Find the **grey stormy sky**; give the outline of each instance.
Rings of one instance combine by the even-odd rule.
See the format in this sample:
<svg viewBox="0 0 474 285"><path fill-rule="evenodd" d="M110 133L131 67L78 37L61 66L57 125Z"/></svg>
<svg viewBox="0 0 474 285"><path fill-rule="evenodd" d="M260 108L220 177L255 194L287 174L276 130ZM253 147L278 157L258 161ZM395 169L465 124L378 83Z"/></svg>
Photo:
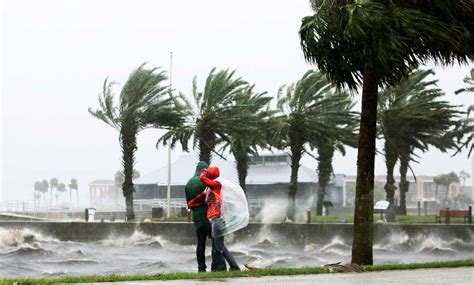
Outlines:
<svg viewBox="0 0 474 285"><path fill-rule="evenodd" d="M105 77L124 83L130 72L144 62L169 70L169 52L173 50L173 84L176 89L189 95L193 76L197 74L200 88L211 67L236 69L238 75L255 84L257 89L275 95L279 86L296 81L310 66L303 59L299 44L298 29L302 17L311 14L308 1L255 1L36 1L32 2L10 1L3 2L1 16L1 183L0 200L31 199L34 181L56 177L62 182L69 182L71 178L78 178L82 197L87 199L88 183L97 178L112 178L115 171L121 168L117 131L88 115L87 108L98 106L98 95ZM435 150L424 154L420 163L412 165L416 173L429 175L464 170L470 173L472 165L465 152L454 158ZM146 130L139 134L136 167L143 175L165 165L167 152L163 149L155 150L155 142L162 132L158 130ZM468 94L454 96L452 92L462 86L462 80L472 66L472 62L469 66L455 66L444 69L436 68L439 85L447 94L447 99L456 104L472 104L472 96ZM356 151L350 149L345 158L337 154L334 165L336 173L356 174ZM376 174L385 174L383 157L377 156ZM316 163L307 156L303 163L315 168ZM179 148L173 151L174 160L182 153Z"/></svg>

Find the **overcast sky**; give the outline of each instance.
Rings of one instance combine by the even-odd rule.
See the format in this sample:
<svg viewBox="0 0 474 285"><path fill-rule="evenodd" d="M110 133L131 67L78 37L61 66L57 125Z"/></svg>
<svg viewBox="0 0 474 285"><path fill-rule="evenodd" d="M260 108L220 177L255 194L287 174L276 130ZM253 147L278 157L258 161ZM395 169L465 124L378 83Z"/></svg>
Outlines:
<svg viewBox="0 0 474 285"><path fill-rule="evenodd" d="M184 1L113 2L109 1L3 2L1 16L1 156L1 183L0 200L32 199L34 181L56 177L66 184L72 178L78 178L81 195L86 199L87 184L96 179L112 179L115 172L121 168L118 134L114 129L90 116L86 109L98 106L98 95L106 77L123 84L132 70L144 62L169 70L169 52L173 50L173 85L178 90L190 95L192 77L197 74L200 89L205 78L212 67L236 69L238 75L255 84L257 89L275 95L279 86L298 80L310 66L304 61L299 44L298 29L302 17L312 14L307 0L289 1ZM423 154L421 163L411 165L418 175L430 175L463 170L471 172L472 165L465 152L455 157L434 150ZM166 164L166 150L155 150L155 143L162 132L158 130L146 130L139 134L136 168L144 175ZM455 66L444 69L436 68L439 85L447 94L446 99L456 104L472 104L472 94L453 95L453 91L463 86L462 80L472 67L472 63L468 66ZM356 174L356 150L349 150L346 157L337 154L334 163L335 173ZM385 174L384 158L379 155L376 162L376 174ZM315 168L316 162L307 156L303 163ZM173 153L173 160L182 152L177 148ZM172 175L190 175L185 172Z"/></svg>

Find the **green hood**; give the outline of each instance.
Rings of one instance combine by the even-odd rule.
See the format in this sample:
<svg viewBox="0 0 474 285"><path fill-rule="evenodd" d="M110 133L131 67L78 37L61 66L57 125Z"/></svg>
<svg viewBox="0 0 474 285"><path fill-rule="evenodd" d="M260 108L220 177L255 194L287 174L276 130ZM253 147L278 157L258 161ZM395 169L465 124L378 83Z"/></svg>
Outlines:
<svg viewBox="0 0 474 285"><path fill-rule="evenodd" d="M202 169L207 168L208 168L208 164L206 162L202 161L201 161L197 164L195 173L194 175L196 176L200 176Z"/></svg>

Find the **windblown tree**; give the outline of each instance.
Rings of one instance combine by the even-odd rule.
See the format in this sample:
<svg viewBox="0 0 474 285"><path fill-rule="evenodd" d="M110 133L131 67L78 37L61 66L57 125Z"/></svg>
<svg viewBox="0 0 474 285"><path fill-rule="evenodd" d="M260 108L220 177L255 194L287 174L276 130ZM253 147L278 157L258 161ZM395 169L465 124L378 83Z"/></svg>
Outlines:
<svg viewBox="0 0 474 285"><path fill-rule="evenodd" d="M335 151L338 150L343 155L345 155L345 144L355 148L357 145L357 136L354 132L356 127L357 119L354 115L353 120L349 122L347 127L345 129L346 134L341 135L340 141L336 141L328 138L319 138L313 143L317 151L318 155L317 159L318 163L318 186L316 202L316 215L323 215L323 202L326 194L326 189L330 181L333 174L333 169L332 164ZM352 108L352 104L351 106L347 106L346 111L351 110ZM345 103L349 104L350 100Z"/></svg>
<svg viewBox="0 0 474 285"><path fill-rule="evenodd" d="M49 183L50 189L50 207L52 206L53 194L53 189L56 189L56 198L57 196L57 188L59 183L57 178L52 178Z"/></svg>
<svg viewBox="0 0 474 285"><path fill-rule="evenodd" d="M474 38L472 34L474 27L472 19L473 5L471 0L421 1L357 0L353 1L345 0L311 0L314 15L303 18L300 33L301 44L306 60L314 64L338 86L346 86L353 91L362 86L362 107L359 134L353 244L352 249L352 263L373 264L373 208L374 170L378 89L388 84L393 84L405 77L419 65L431 60L443 64L451 64L457 62L465 62L474 55Z"/></svg>
<svg viewBox="0 0 474 285"><path fill-rule="evenodd" d="M298 173L300 165L300 161L304 153L311 155L308 150L316 140L338 140L345 136L354 118L355 113L350 111L352 104L350 97L347 93L335 90L326 77L319 71L314 71L310 70L296 83L287 87L283 86L279 89L277 106L280 113L276 119L276 123L273 127L273 142L280 142L276 146L281 149L289 149L289 154L291 161L291 174L288 195L288 202L286 218L291 221L295 221L296 196L298 188Z"/></svg>
<svg viewBox="0 0 474 285"><path fill-rule="evenodd" d="M445 177L443 181L444 182L444 186L446 186L446 192L445 197L443 200L443 208L445 208L448 201L450 189L452 184L455 183L459 183L460 181L460 180L458 176L455 172L450 172L443 177Z"/></svg>
<svg viewBox="0 0 474 285"><path fill-rule="evenodd" d="M66 184L63 183L59 183L57 189L58 192L62 194L60 195L65 194L63 193L67 191Z"/></svg>
<svg viewBox="0 0 474 285"><path fill-rule="evenodd" d="M394 167L398 159L400 160L400 182L399 186L400 198L399 214L406 215L406 194L409 188L409 182L406 177L411 161L416 162L416 151L426 152L431 145L444 152L457 146L455 141L446 135L458 122L461 112L457 111L457 107L450 104L442 99L444 92L436 86L438 80L427 80L428 75L434 75L433 70L416 70L408 77L395 86L386 88L379 95L379 125L385 141L384 146L387 171L387 182L385 186L388 201L394 206L395 181L394 176Z"/></svg>
<svg viewBox="0 0 474 285"><path fill-rule="evenodd" d="M127 220L134 220L135 216L133 208L133 195L134 191L133 180L133 174L135 159L135 152L137 148L137 135L141 130L152 127L157 127L172 126L176 124L180 124L179 115L174 106L174 102L166 82L167 78L164 71L159 68L146 69L142 64L140 67L132 72L123 87L119 96L117 105L114 104L113 86L115 82L104 81L102 93L99 96L99 109L95 111L89 107L89 113L93 116L116 129L120 133L119 140L122 151L122 161L124 177L124 181L122 185L122 189L126 202L126 216Z"/></svg>
<svg viewBox="0 0 474 285"><path fill-rule="evenodd" d="M243 134L253 127L248 125L252 118L247 109L247 105L240 106L235 104L236 97L243 92L248 85L247 82L239 78L234 78L235 71L223 70L217 72L214 67L208 75L203 91L198 91L197 78L195 77L192 84L192 92L193 98L192 102L186 99L184 95L180 93L180 101L176 100L175 104L182 112L185 116L184 123L169 129L157 142L157 146L161 143L166 144L171 143L172 148L179 141L184 151L188 151L189 142L192 138L193 144L193 149L197 147L199 151L199 160L210 164L212 157L212 153L217 154L216 147L230 137L239 134Z"/></svg>
<svg viewBox="0 0 474 285"><path fill-rule="evenodd" d="M466 118L453 130L452 135L454 137L457 139L459 146L458 151L454 155L461 151L464 147L468 149L468 158L474 149L474 118L470 116L474 109L474 104L470 104L472 105L468 106ZM469 76L464 77L464 82L467 86L454 92L457 94L466 92L469 93L474 93L474 68L471 70ZM464 134L468 134L468 136L464 138Z"/></svg>
<svg viewBox="0 0 474 285"><path fill-rule="evenodd" d="M33 195L34 201L35 206L37 202L39 202L40 197L41 197L40 193L41 187L41 183L40 181L36 181L34 184L34 197Z"/></svg>
<svg viewBox="0 0 474 285"><path fill-rule="evenodd" d="M78 207L79 205L78 187L78 183L77 179L74 178L73 177L68 185L70 194L70 204L72 208L72 190L75 190L76 192L76 200Z"/></svg>
<svg viewBox="0 0 474 285"><path fill-rule="evenodd" d="M41 194L42 192L43 200L46 201L46 195L49 189L49 184L47 180L45 180L41 181L39 192L40 190Z"/></svg>
<svg viewBox="0 0 474 285"><path fill-rule="evenodd" d="M466 179L470 178L470 174L463 170L460 171L458 176L461 181L462 179L462 184L461 189L464 190Z"/></svg>
<svg viewBox="0 0 474 285"><path fill-rule="evenodd" d="M236 161L236 166L239 183L245 193L246 187L246 178L248 174L250 155L258 155L258 148L269 148L267 137L267 128L271 121L271 116L274 112L269 110L269 103L273 98L266 95L266 92L260 93L254 92L254 85L245 88L241 93L237 94L233 104L239 107L246 107L245 116L248 120L248 128L246 132L229 132L229 134L224 136L224 144L221 150L229 149Z"/></svg>

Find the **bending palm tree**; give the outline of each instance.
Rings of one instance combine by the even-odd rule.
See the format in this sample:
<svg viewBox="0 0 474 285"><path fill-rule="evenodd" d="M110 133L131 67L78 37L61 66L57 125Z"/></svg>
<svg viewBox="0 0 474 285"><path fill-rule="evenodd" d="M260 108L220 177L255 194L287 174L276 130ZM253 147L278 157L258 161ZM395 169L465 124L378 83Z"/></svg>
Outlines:
<svg viewBox="0 0 474 285"><path fill-rule="evenodd" d="M399 81L419 65L430 60L446 64L457 62L465 62L474 55L472 15L474 8L472 1L444 0L411 1L337 0L332 1L320 0L310 0L315 14L303 18L300 33L301 44L305 58L312 63L316 63L319 69L324 73L338 86L348 86L352 91L362 86L362 100L357 165L357 173L352 262L359 264L373 264L373 200L377 105L378 88Z"/></svg>
<svg viewBox="0 0 474 285"><path fill-rule="evenodd" d="M236 97L247 87L247 83L240 78L234 79L234 71L224 70L216 72L214 67L208 75L203 92L199 92L197 87L196 76L193 81L193 103L189 102L182 93L180 96L181 100L175 102L176 106L181 109L185 115L185 122L178 126L173 127L158 140L157 147L161 142L165 145L170 142L173 147L178 140L184 151L188 151L188 145L189 141L193 136L193 148L198 147L199 151L199 159L209 164L212 158L212 153L216 153L215 147L223 141L229 141L229 137L238 133L243 134L250 129L254 127L248 124L253 118L247 109L247 105L235 105Z"/></svg>
<svg viewBox="0 0 474 285"><path fill-rule="evenodd" d="M301 80L285 89L285 86L281 87L278 93L278 108L281 114L276 118L276 122L273 132L273 142L279 142L275 145L279 148L289 148L291 161L291 171L290 184L288 194L288 204L286 218L292 221L295 221L296 193L297 193L298 173L301 159L304 153L308 153L307 148L314 144L319 139L338 140L345 136L350 125L353 120L355 113L350 111L352 103L347 93L341 92L334 92L333 87L328 80L320 71L309 71L304 74Z"/></svg>
<svg viewBox="0 0 474 285"><path fill-rule="evenodd" d="M395 184L393 172L396 161L400 158L400 203L399 214L406 215L406 193L409 187L409 183L406 177L410 161L416 161L414 158L416 150L427 151L430 145L434 146L444 152L451 148L455 148L457 144L446 136L452 126L456 125L460 112L456 110L456 106L451 105L447 102L439 99L445 94L436 86L437 80L426 81L426 77L435 73L431 70L417 70L411 74L409 78L402 81L397 85L386 89L380 94L379 107L379 124L385 139L385 145L387 173L387 182L385 186L388 201L393 205Z"/></svg>
<svg viewBox="0 0 474 285"><path fill-rule="evenodd" d="M72 208L72 190L74 190L76 191L76 195L77 199L76 201L78 206L79 206L78 187L78 184L77 179L73 178L73 180L72 178L69 185L68 185L70 193L70 204Z"/></svg>
<svg viewBox="0 0 474 285"><path fill-rule="evenodd" d="M57 188L59 183L57 178L52 178L49 183L50 189L50 208L52 207L53 193L53 189L56 189L56 198L57 196Z"/></svg>
<svg viewBox="0 0 474 285"><path fill-rule="evenodd" d="M146 128L153 127L173 126L180 123L178 114L173 104L174 100L168 92L168 87L165 83L166 77L165 73L157 68L147 69L142 65L132 72L121 90L117 105L114 105L112 87L115 83L104 80L103 90L99 97L100 109L95 111L89 108L89 113L95 117L118 130L120 133L119 139L122 150L122 159L124 178L124 182L122 186L123 194L126 200L126 214L127 220L134 220L133 199L134 188L132 178L135 159L135 152L137 148L136 136L138 132Z"/></svg>
<svg viewBox="0 0 474 285"><path fill-rule="evenodd" d="M229 148L235 159L239 183L243 190L246 191L246 185L245 181L248 173L249 163L249 155L257 155L259 147L264 148L268 148L266 127L270 124L270 116L275 112L268 110L268 105L272 98L266 95L266 92L260 93L256 93L253 91L254 85L245 88L241 93L237 95L233 105L238 106L246 106L246 112L248 113L245 117L252 120L246 123L250 126L246 132L233 132L226 136L225 143L221 150L223 151L227 148Z"/></svg>

